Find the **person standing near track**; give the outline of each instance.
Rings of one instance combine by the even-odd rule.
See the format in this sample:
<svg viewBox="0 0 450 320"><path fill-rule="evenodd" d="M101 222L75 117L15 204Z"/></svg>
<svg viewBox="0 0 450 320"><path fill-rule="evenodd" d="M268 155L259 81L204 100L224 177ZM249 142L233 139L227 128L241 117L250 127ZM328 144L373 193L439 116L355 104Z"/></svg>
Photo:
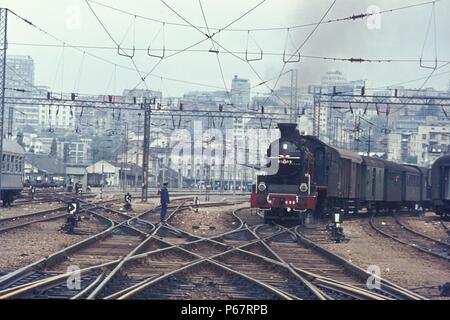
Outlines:
<svg viewBox="0 0 450 320"><path fill-rule="evenodd" d="M160 219L160 223L165 225L166 221L167 207L170 202L169 193L167 189L167 187L168 183L164 181L163 186L160 191L160 200L161 206Z"/></svg>

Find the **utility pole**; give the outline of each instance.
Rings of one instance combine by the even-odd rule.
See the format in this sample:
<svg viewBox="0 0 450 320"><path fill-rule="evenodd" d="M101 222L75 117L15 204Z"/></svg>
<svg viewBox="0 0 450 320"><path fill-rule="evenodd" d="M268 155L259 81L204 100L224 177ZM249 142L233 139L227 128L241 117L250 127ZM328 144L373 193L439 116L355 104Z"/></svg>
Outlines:
<svg viewBox="0 0 450 320"><path fill-rule="evenodd" d="M10 104L8 112L9 113L8 120L8 129L7 136L9 140L12 140L13 131L13 127L14 111L14 106Z"/></svg>
<svg viewBox="0 0 450 320"><path fill-rule="evenodd" d="M126 121L125 123L125 127L124 146L124 175L125 173L124 182L124 191L127 191L128 177L128 172L127 174L128 166L128 125Z"/></svg>
<svg viewBox="0 0 450 320"><path fill-rule="evenodd" d="M368 141L368 149L367 156L369 156L370 158L371 146L371 126L369 126Z"/></svg>
<svg viewBox="0 0 450 320"><path fill-rule="evenodd" d="M235 133L234 135L234 157L233 174L233 195L237 194L236 193L236 188L237 170L237 138Z"/></svg>
<svg viewBox="0 0 450 320"><path fill-rule="evenodd" d="M145 97L143 106L144 108L144 131L143 146L142 175L143 179L142 186L141 200L145 203L148 199L148 184L149 162L149 155L150 133L151 107L150 104Z"/></svg>
<svg viewBox="0 0 450 320"><path fill-rule="evenodd" d="M321 92L321 88L319 92L314 92L314 96L313 97L314 101L313 114L313 136L317 137L318 139L320 136L320 106Z"/></svg>
<svg viewBox="0 0 450 320"><path fill-rule="evenodd" d="M6 69L7 38L7 19L8 9L4 8L0 8L0 188L2 183L1 174L2 167L3 149L3 124L4 120L5 100Z"/></svg>
<svg viewBox="0 0 450 320"><path fill-rule="evenodd" d="M298 115L297 105L298 85L298 70L296 69L291 69L291 82L290 103L290 108L289 119L290 123L292 123L296 122Z"/></svg>
<svg viewBox="0 0 450 320"><path fill-rule="evenodd" d="M136 155L136 159L135 178L135 189L137 192L138 182L138 170L137 170L139 163L139 157L140 139L140 121L141 113L138 113L138 117L137 132L137 140Z"/></svg>

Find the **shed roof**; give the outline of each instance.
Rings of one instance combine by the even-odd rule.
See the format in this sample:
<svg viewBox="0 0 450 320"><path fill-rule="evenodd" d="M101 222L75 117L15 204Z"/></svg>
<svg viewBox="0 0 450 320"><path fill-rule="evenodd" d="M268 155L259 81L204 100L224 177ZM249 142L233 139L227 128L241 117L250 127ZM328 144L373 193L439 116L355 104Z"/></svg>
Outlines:
<svg viewBox="0 0 450 320"><path fill-rule="evenodd" d="M47 174L65 174L65 164L60 160L54 157L51 157L47 154L43 154L27 153L25 157L27 163L41 171Z"/></svg>

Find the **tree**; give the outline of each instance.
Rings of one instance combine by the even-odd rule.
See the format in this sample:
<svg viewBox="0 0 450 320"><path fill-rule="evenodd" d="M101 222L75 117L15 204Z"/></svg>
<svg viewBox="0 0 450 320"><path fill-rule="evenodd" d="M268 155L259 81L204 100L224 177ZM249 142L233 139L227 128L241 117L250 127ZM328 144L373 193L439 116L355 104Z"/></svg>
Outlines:
<svg viewBox="0 0 450 320"><path fill-rule="evenodd" d="M57 143L56 138L53 138L52 144L51 145L51 149L49 155L51 157L56 157L57 153Z"/></svg>

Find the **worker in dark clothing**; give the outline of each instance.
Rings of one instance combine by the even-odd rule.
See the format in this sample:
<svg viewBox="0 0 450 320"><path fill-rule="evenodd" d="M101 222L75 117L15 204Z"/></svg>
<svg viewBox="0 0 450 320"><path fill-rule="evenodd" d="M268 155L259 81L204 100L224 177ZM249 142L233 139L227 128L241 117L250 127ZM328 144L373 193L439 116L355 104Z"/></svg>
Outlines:
<svg viewBox="0 0 450 320"><path fill-rule="evenodd" d="M35 200L34 199L36 188L35 186L30 186L30 187L31 200Z"/></svg>
<svg viewBox="0 0 450 320"><path fill-rule="evenodd" d="M10 193L6 191L2 191L3 208L4 207L9 208L11 207L12 197Z"/></svg>
<svg viewBox="0 0 450 320"><path fill-rule="evenodd" d="M81 181L77 181L75 185L75 190L76 194L78 194L82 193L82 185Z"/></svg>
<svg viewBox="0 0 450 320"><path fill-rule="evenodd" d="M164 224L166 223L166 219L167 207L170 202L169 195L167 188L168 183L166 181L164 184L163 182L163 186L160 191L160 198L161 206L160 221L163 225Z"/></svg>

